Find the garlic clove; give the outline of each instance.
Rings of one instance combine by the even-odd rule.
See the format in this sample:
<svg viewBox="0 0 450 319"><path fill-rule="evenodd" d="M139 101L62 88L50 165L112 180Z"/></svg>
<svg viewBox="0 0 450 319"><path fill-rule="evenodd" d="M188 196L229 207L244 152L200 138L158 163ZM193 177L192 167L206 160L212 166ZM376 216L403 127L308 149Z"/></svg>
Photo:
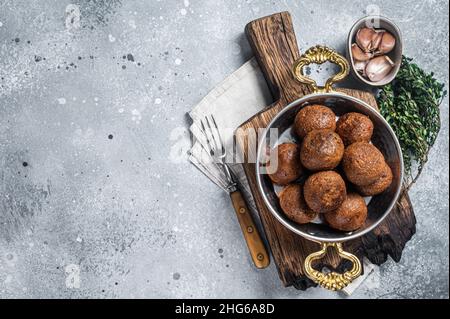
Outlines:
<svg viewBox="0 0 450 319"><path fill-rule="evenodd" d="M376 30L372 37L371 46L371 51L376 51L379 47L382 41L383 36L386 31L384 30Z"/></svg>
<svg viewBox="0 0 450 319"><path fill-rule="evenodd" d="M354 66L355 70L359 73L361 73L361 75L365 77L367 76L365 70L366 66L368 63L368 61L354 61Z"/></svg>
<svg viewBox="0 0 450 319"><path fill-rule="evenodd" d="M361 49L365 52L367 52L371 51L372 47L372 40L374 36L375 32L376 33L374 29L370 28L362 28L358 30L355 38L356 42Z"/></svg>
<svg viewBox="0 0 450 319"><path fill-rule="evenodd" d="M369 52L363 52L360 47L356 44L355 43L351 45L352 56L354 60L363 61L367 61L372 58L373 54Z"/></svg>
<svg viewBox="0 0 450 319"><path fill-rule="evenodd" d="M370 81L376 82L380 81L384 78L390 73L394 66L395 65L393 61L387 56L383 55L383 56L376 57L369 61L366 66L365 71Z"/></svg>
<svg viewBox="0 0 450 319"><path fill-rule="evenodd" d="M377 54L386 54L392 51L395 46L396 42L396 40L394 36L390 33L388 32L384 32L380 43L378 47L377 48Z"/></svg>

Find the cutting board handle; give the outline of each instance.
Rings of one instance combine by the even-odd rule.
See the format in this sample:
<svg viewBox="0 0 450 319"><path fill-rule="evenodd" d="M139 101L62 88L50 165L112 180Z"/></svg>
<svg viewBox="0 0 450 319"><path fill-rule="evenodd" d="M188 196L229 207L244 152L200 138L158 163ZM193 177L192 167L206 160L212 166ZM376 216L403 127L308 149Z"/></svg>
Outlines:
<svg viewBox="0 0 450 319"><path fill-rule="evenodd" d="M304 84L298 82L292 75L292 67L294 63L300 56L293 27L291 16L288 12L281 12L252 21L246 25L245 30L246 35L268 84L273 96L274 100L286 105L302 96L311 93L311 88Z"/></svg>

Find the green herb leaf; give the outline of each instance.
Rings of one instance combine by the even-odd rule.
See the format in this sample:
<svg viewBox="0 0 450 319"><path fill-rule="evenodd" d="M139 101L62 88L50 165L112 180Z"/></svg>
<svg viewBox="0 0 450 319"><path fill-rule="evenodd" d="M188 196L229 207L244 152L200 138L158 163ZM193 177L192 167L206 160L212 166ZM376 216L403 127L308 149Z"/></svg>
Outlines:
<svg viewBox="0 0 450 319"><path fill-rule="evenodd" d="M377 98L378 103L381 113L396 133L402 149L405 167L405 182L408 189L416 180L422 171L422 169L428 158L428 152L433 145L440 129L440 115L439 106L447 92L444 88L444 84L438 82L434 77L433 73L428 74L414 63L411 58L403 56L401 67L395 80L381 89ZM417 171L414 175L412 167L415 161L417 164Z"/></svg>

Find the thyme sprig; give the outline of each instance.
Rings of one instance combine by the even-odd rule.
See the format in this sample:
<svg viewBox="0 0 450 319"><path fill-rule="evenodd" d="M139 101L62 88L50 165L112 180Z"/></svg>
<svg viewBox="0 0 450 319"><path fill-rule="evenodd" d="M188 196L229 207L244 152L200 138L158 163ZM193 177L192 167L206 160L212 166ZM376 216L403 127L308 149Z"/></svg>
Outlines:
<svg viewBox="0 0 450 319"><path fill-rule="evenodd" d="M395 132L399 140L402 149L405 167L405 182L407 190L416 181L428 159L428 154L436 139L441 126L439 106L447 93L444 88L444 84L437 81L434 77L433 72L428 74L414 63L411 58L403 56L401 67L395 80L381 89L377 98L381 114L384 116ZM413 169L414 163L417 163L417 169Z"/></svg>

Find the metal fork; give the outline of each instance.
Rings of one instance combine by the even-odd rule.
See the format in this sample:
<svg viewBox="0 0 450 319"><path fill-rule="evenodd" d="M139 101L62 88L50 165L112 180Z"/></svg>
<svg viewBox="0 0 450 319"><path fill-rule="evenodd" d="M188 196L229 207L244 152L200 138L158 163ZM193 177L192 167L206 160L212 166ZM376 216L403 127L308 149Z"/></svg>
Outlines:
<svg viewBox="0 0 450 319"><path fill-rule="evenodd" d="M214 117L205 116L204 120L200 120L201 128L205 137L207 145L205 149L210 155L214 162L223 172L227 180L227 190L230 195L239 223L253 261L257 268L264 268L268 266L270 262L270 258L259 233L256 227L247 205L239 189L235 178L229 166L226 162L226 150Z"/></svg>

